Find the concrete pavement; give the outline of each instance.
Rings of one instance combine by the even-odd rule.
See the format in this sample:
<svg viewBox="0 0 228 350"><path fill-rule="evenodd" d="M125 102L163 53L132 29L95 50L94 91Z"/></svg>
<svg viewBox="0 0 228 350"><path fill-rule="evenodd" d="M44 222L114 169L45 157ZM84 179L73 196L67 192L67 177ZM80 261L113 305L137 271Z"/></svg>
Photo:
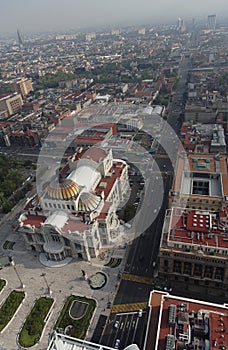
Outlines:
<svg viewBox="0 0 228 350"><path fill-rule="evenodd" d="M87 340L91 339L94 330L100 314L108 316L110 311L107 307L108 302L113 302L119 282L118 275L123 265L123 260L121 265L115 268L104 267L104 264L112 257L124 257L125 253L125 249L115 249L111 250L104 260L96 259L91 263L87 262L74 260L69 264L62 267L49 268L45 267L40 263L38 254L36 252L26 251L23 240L18 233L11 232L11 225L5 224L1 239L1 253L12 256L15 262L16 272L12 266L4 267L0 272L0 278L7 280L7 285L0 295L0 301L1 303L12 290L21 288L20 278L25 286L23 289L27 294L21 306L10 323L2 332L0 339L0 349L14 350L19 349L16 339L21 328L36 299L42 296L48 296L48 290L44 278L40 275L45 272L45 278L51 290L51 295L55 301L49 318L40 341L36 346L36 350L43 350L47 348L49 335L55 323L67 297L72 294L97 299L97 308L87 334ZM108 279L107 283L101 290L92 290L87 282L81 277L81 269L86 272L88 278L98 271L102 271L107 275ZM3 250L2 245L6 239L15 242L12 250Z"/></svg>

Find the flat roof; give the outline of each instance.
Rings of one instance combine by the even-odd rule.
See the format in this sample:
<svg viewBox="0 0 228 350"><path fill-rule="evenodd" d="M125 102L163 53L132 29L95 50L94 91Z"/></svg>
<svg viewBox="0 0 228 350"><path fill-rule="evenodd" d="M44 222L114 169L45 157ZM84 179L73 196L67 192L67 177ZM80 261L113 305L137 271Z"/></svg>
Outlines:
<svg viewBox="0 0 228 350"><path fill-rule="evenodd" d="M211 154L188 154L188 157L184 157L184 156L180 154L178 160L178 162L175 180L173 186L173 192L184 194L188 194L193 195L192 188L192 178L195 182L198 176L198 181L208 181L210 190L209 196L213 197L217 197L228 196L227 166L227 157L225 156L217 157ZM200 193L196 193L196 195L201 195Z"/></svg>
<svg viewBox="0 0 228 350"><path fill-rule="evenodd" d="M154 290L151 292L149 301L150 313L148 322L147 333L144 350L171 349L176 349L180 347L188 350L193 349L198 345L203 349L218 349L225 350L228 346L228 305L221 305L204 302L197 300L174 296L167 293Z"/></svg>
<svg viewBox="0 0 228 350"><path fill-rule="evenodd" d="M75 338L65 335L54 332L48 346L47 350L114 350L114 348L108 347L108 346L96 344L85 340Z"/></svg>
<svg viewBox="0 0 228 350"><path fill-rule="evenodd" d="M197 245L202 247L211 248L209 247L217 248L228 249L228 236L226 232L226 227L228 220L228 213L227 208L218 212L213 212L202 210L175 208L173 208L166 211L166 219L170 218L169 219L169 224L167 240L162 246L166 245L171 246L175 243L179 242L188 245Z"/></svg>

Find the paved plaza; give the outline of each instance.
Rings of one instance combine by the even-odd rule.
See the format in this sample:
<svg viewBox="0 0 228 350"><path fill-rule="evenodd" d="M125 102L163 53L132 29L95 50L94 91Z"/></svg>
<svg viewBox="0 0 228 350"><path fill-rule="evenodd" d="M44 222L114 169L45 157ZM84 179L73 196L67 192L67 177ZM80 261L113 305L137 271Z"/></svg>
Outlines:
<svg viewBox="0 0 228 350"><path fill-rule="evenodd" d="M40 263L39 255L37 252L27 251L23 239L19 234L12 231L11 222L8 218L1 223L0 250L0 255L8 255L12 256L15 262L16 272L13 266L6 266L0 270L0 277L6 280L7 284L0 295L0 302L4 301L10 292L15 289L21 289L20 278L23 283L26 296L21 306L15 316L6 328L2 332L0 338L0 350L12 350L21 349L17 343L18 332L23 325L25 319L32 307L36 298L48 295L47 283L50 288L51 294L55 301L53 308L39 343L34 347L38 350L44 350L47 348L49 335L56 320L67 297L72 294L96 299L97 303L97 308L87 334L87 340L91 339L94 330L100 314L104 315L108 315L110 311L107 307L108 302L113 302L119 281L118 274L122 270L124 263L124 258L121 265L115 268L105 267L104 265L112 257L124 257L126 249L113 248L105 252L101 259L96 259L92 262L78 261L74 259L67 265L60 267L46 267ZM91 289L87 281L82 277L82 271L83 269L89 278L97 272L101 271L105 273L108 278L107 283L104 287L98 290ZM3 249L3 245L6 240L14 242L13 249ZM45 273L45 278L41 275Z"/></svg>

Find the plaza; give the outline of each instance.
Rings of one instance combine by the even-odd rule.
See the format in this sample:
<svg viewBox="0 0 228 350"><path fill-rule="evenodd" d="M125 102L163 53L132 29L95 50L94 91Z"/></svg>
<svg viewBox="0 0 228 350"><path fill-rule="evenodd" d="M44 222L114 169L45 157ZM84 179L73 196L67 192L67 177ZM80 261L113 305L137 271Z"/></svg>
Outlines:
<svg viewBox="0 0 228 350"><path fill-rule="evenodd" d="M39 342L35 348L41 350L46 350L48 345L50 335L67 297L72 294L95 299L97 302L97 306L87 333L86 340L90 340L100 315L108 316L110 309L107 308L107 304L113 302L119 279L118 275L123 264L124 258L122 264L115 268L105 267L104 265L113 257L123 258L125 254L125 250L117 247L112 249L101 258L94 259L90 262L74 259L67 265L60 267L46 267L41 264L38 253L26 250L25 243L22 237L17 233L13 232L10 223L6 223L2 225L1 247L1 255L12 256L16 266L9 266L3 267L0 271L0 278L4 279L8 282L1 293L1 302L5 299L12 290L25 290L26 296L21 306L6 328L2 332L0 342L0 350L10 350L21 349L17 342L19 332L36 299L42 296L51 295L54 299L54 305ZM95 274L102 271L107 277L107 283L100 289L92 289L86 279L82 275L82 269L89 278ZM2 248L3 244L6 239L9 241L15 242L13 246L13 250L6 250Z"/></svg>

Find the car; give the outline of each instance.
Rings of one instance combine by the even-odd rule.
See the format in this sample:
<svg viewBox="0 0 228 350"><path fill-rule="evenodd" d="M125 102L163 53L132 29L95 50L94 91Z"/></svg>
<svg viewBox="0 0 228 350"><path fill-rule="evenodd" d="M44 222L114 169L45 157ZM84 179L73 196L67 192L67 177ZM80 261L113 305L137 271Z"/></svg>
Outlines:
<svg viewBox="0 0 228 350"><path fill-rule="evenodd" d="M116 320L113 326L114 328L118 328L120 324L121 323L117 320Z"/></svg>
<svg viewBox="0 0 228 350"><path fill-rule="evenodd" d="M114 347L116 349L118 349L120 344L120 339L116 339Z"/></svg>
<svg viewBox="0 0 228 350"><path fill-rule="evenodd" d="M141 308L138 312L138 317L142 317L143 311Z"/></svg>

